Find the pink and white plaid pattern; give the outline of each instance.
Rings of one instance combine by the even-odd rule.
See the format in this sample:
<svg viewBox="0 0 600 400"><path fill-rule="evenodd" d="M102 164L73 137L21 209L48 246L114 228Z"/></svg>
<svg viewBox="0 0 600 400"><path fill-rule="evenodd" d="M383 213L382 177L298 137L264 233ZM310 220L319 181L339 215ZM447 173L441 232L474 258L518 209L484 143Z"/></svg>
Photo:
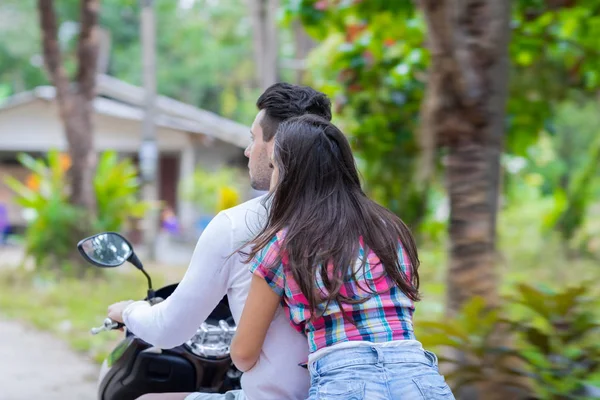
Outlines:
<svg viewBox="0 0 600 400"><path fill-rule="evenodd" d="M282 304L290 319L292 326L300 332L307 335L310 351L314 352L320 349L340 342L355 341L385 342L396 340L415 340L412 319L414 311L414 303L394 283L387 275L377 256L371 251L366 255L367 261L364 268L356 273L358 281L347 282L342 289L342 295L356 299L370 298L361 304L342 304L344 312L353 318L355 325L345 320L342 312L336 303L331 303L320 318L310 321L310 311L307 300L294 280L285 255L281 255L282 261L273 267L269 267L279 258L280 248L284 233L280 232L257 256L250 264L250 271L264 279L275 292L282 297ZM410 262L400 244L398 254L403 272L410 282ZM357 259L357 267L365 255L362 238L359 255ZM317 276L317 287L324 292L322 279ZM363 288L375 289L377 293L372 295ZM318 311L322 311L326 304L320 304Z"/></svg>

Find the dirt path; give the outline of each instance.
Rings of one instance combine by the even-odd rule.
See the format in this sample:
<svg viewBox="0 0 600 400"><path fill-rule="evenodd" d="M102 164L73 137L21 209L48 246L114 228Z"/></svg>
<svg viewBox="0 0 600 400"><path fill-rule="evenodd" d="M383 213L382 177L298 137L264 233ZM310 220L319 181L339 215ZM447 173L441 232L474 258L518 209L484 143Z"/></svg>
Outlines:
<svg viewBox="0 0 600 400"><path fill-rule="evenodd" d="M98 368L86 359L70 350L67 344L53 337L49 334L36 331L16 322L0 319L0 400L31 400L35 399L54 400L94 400L96 396L96 380L98 372Z"/></svg>

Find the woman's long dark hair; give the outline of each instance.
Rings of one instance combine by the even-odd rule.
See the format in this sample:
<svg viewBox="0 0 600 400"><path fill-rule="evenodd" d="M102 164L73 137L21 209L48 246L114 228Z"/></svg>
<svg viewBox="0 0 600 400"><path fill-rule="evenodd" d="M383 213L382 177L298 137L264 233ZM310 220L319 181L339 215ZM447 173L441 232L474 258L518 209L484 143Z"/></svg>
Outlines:
<svg viewBox="0 0 600 400"><path fill-rule="evenodd" d="M370 249L377 255L387 274L408 298L415 301L419 299L418 255L415 243L408 227L393 213L368 198L361 188L359 177L350 145L341 131L327 120L313 115L306 115L290 119L280 124L275 136L273 159L279 170L278 182L270 193L271 202L266 225L250 243L250 250L243 253L248 263L269 243L278 232L286 230L278 262L284 253L295 279L309 303L312 317L316 319L317 306L326 302L325 309L333 301L341 308L342 303L354 304L364 302L369 298L355 299L342 295L341 289L350 278L357 280L355 267L359 254L359 237L363 238L366 255ZM399 259L399 241L410 262L409 273L403 273ZM324 291L316 288L316 274L320 274L324 284ZM375 294L375 288L369 288L368 293Z"/></svg>

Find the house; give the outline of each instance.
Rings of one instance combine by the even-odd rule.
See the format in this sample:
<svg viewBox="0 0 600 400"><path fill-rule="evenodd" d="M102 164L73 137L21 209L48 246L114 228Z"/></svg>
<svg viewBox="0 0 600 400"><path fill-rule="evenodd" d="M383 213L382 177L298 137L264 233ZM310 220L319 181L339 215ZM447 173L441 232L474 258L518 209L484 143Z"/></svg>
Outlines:
<svg viewBox="0 0 600 400"><path fill-rule="evenodd" d="M196 217L193 206L179 198L177 191L178 182L192 174L198 165L213 170L225 165L246 166L243 152L249 141L249 128L243 125L190 105L162 96L157 96L155 121L159 158L158 180L159 197L175 211L184 228L189 228ZM28 173L16 160L18 152L26 152L36 155L41 155L51 149L67 150L67 144L55 97L55 88L50 86L40 86L31 91L14 95L0 105L0 203L8 206L8 217L13 225L24 225L20 209L13 201L13 193L4 183L4 176L11 175L24 180ZM141 143L144 90L109 76L99 75L97 79L97 96L93 103L94 112L95 146L98 151L114 150L123 155L136 159Z"/></svg>

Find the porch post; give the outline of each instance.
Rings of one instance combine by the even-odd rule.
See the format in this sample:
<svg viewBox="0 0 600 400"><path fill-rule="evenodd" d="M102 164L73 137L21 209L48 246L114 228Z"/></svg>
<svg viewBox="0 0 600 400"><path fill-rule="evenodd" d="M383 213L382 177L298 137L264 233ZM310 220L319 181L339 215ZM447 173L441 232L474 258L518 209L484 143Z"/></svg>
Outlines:
<svg viewBox="0 0 600 400"><path fill-rule="evenodd" d="M196 216L195 208L192 203L184 199L180 192L179 196L177 198L177 214L180 225L183 231L186 232L193 228ZM181 151L180 156L180 169L178 190L180 190L182 182L193 175L195 168L196 161L195 158L195 146L191 145Z"/></svg>

